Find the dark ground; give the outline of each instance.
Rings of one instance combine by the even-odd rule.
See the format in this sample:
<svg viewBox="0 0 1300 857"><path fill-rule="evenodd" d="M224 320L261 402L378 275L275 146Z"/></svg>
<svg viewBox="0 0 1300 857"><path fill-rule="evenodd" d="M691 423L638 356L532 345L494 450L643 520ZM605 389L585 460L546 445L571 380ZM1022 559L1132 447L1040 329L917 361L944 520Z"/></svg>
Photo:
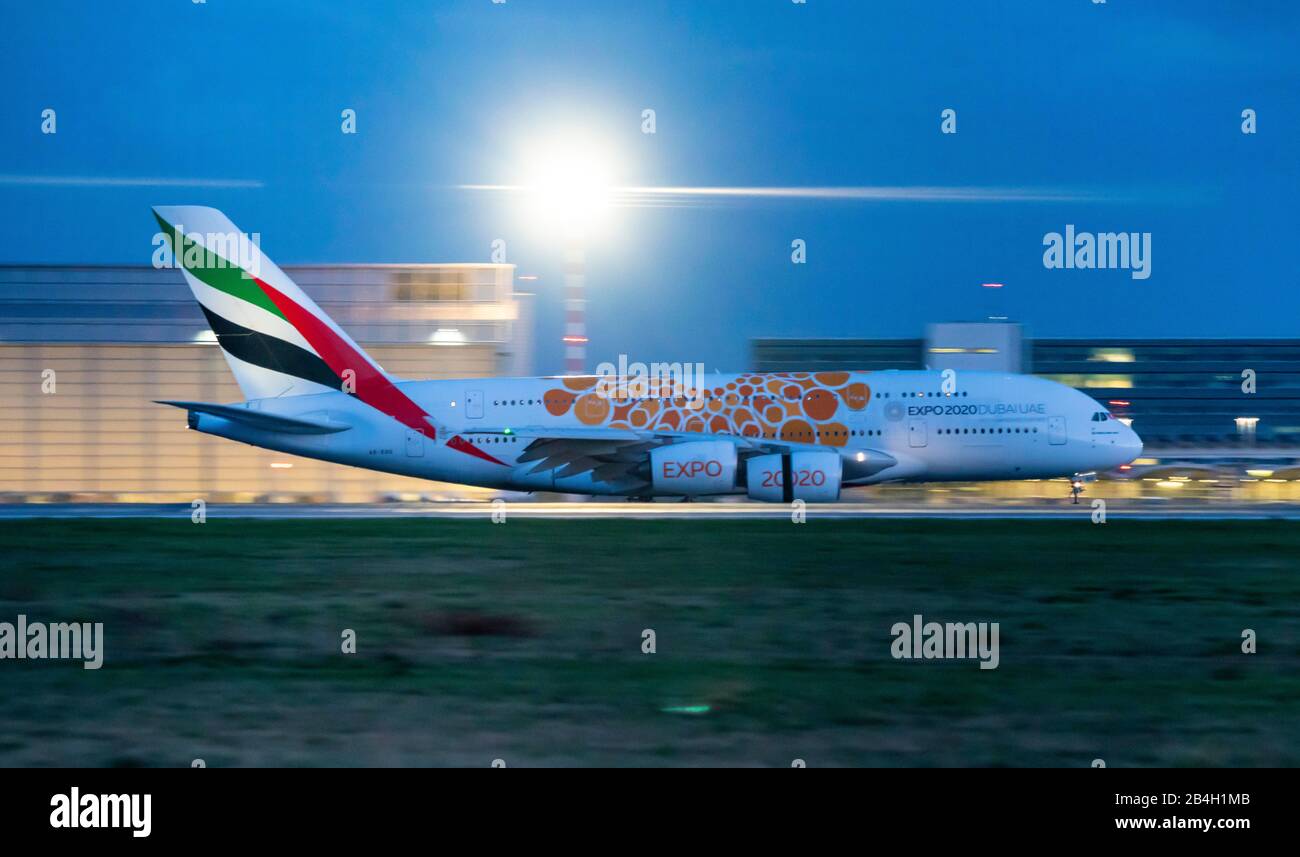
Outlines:
<svg viewBox="0 0 1300 857"><path fill-rule="evenodd" d="M978 521L509 521L191 521L0 521L0 621L104 621L105 667L88 672L75 662L0 660L0 765L190 765L404 765L653 765L891 765L1109 765L1300 765L1300 527L1288 522ZM999 621L1001 667L980 671L975 661L909 661L890 658L890 627L918 613L937 621ZM358 654L340 653L340 632L356 630ZM1241 654L1241 632L1258 632L1258 655ZM641 653L641 631L657 631L657 654Z"/></svg>

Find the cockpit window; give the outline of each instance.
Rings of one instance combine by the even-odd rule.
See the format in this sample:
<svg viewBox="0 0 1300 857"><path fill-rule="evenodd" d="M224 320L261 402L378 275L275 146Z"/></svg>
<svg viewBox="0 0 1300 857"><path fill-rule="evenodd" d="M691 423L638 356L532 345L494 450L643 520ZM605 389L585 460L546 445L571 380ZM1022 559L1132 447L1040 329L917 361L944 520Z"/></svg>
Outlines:
<svg viewBox="0 0 1300 857"><path fill-rule="evenodd" d="M1109 412L1104 411L1094 412L1091 418L1091 421L1098 422L1106 421L1114 418L1112 416Z"/></svg>

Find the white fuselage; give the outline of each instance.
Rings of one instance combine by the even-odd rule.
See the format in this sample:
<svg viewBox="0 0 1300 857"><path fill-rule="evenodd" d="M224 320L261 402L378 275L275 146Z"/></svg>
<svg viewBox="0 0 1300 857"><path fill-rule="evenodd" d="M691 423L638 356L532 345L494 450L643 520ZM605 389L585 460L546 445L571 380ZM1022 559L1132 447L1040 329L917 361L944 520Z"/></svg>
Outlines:
<svg viewBox="0 0 1300 857"><path fill-rule="evenodd" d="M863 373L708 374L699 386L708 396L683 409L680 401L640 397L594 401L595 393L565 378L482 379L399 382L398 387L429 414L437 429L426 436L341 392L260 400L247 406L273 414L346 423L352 428L335 434L297 435L265 432L202 414L190 423L197 430L293 454L438 481L508 490L600 494L667 494L671 491L631 491L600 478L598 471L552 467L542 471L519 459L533 441L620 428L653 436L675 435L677 440L730 438L742 445L776 445L786 449L834 451L842 457L844 486L903 481L1007 480L1056 477L1110 469L1135 459L1143 447L1137 435L1092 399L1068 387L1033 376L959 372L952 387L938 371L891 371ZM890 459L885 468L856 469L860 461Z"/></svg>

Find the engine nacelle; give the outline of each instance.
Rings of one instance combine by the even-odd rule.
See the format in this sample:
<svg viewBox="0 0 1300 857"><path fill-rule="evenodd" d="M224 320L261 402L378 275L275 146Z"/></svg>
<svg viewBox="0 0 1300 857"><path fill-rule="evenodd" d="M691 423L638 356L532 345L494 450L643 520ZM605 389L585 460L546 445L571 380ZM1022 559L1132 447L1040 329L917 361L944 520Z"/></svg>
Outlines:
<svg viewBox="0 0 1300 857"><path fill-rule="evenodd" d="M817 451L798 451L788 454L773 454L757 456L748 460L746 473L749 498L771 502L790 502L797 499L812 502L836 502L839 498L842 474L842 459L838 453Z"/></svg>
<svg viewBox="0 0 1300 857"><path fill-rule="evenodd" d="M727 493L736 489L737 452L735 444L724 441L697 441L661 446L650 451L652 483L656 491L670 494L697 495Z"/></svg>

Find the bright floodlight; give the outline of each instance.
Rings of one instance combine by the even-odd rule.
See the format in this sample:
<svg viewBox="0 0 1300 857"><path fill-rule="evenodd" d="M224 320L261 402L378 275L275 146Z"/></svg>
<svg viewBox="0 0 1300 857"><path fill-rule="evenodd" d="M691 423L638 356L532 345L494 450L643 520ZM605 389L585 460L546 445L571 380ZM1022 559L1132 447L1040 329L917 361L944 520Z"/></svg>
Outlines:
<svg viewBox="0 0 1300 857"><path fill-rule="evenodd" d="M554 140L538 149L528 160L525 189L533 218L545 227L558 229L571 237L581 237L589 234L606 219L612 200L612 166L606 150L589 140L571 138Z"/></svg>

